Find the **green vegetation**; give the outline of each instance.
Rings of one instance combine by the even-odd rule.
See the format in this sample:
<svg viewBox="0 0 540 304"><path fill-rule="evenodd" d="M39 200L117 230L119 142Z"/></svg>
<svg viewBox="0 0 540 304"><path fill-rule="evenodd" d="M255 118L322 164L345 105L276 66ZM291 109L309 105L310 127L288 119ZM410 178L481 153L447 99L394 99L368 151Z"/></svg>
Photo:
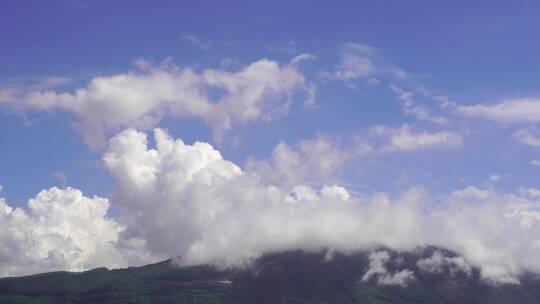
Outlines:
<svg viewBox="0 0 540 304"><path fill-rule="evenodd" d="M325 253L306 253L298 251L266 255L258 260L251 268L223 271L207 266L177 268L168 261L145 266L114 270L100 268L80 273L56 272L23 277L0 279L0 304L22 303L37 304L62 303L178 303L216 304L220 303L249 304L272 304L289 303L293 304L398 303L540 303L540 280L533 275L524 277L521 285L489 285L479 281L477 269L471 275L443 273L430 274L420 271L415 264L417 260L430 254L431 248L418 253L401 254L402 264L388 267L400 267L413 270L416 279L407 286L378 286L375 281L365 282L360 279L368 267L367 253L357 253L349 255L335 254L331 260L325 259Z"/></svg>

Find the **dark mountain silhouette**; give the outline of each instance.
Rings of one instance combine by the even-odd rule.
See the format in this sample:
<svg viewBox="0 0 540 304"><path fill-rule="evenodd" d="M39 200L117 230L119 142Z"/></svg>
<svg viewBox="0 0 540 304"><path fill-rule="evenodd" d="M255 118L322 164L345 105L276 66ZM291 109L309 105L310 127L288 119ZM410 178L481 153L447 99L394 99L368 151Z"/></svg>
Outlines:
<svg viewBox="0 0 540 304"><path fill-rule="evenodd" d="M315 253L296 251L268 254L255 261L248 269L220 270L211 266L179 267L171 265L171 260L145 266L111 270L100 268L80 273L54 272L22 277L0 279L0 303L34 303L188 303L209 304L222 303L249 304L311 303L315 304L366 303L491 303L540 303L540 278L531 274L523 276L520 284L493 285L480 280L478 268L467 273L444 266L439 272L425 272L416 265L420 259L430 257L436 249L447 257L454 257L451 252L428 247L423 249L404 253L388 251L392 258L385 265L390 273L406 269L414 272L414 277L406 286L378 284L376 275L367 280L361 279L369 268L369 252L358 252L350 254L333 253L326 251Z"/></svg>

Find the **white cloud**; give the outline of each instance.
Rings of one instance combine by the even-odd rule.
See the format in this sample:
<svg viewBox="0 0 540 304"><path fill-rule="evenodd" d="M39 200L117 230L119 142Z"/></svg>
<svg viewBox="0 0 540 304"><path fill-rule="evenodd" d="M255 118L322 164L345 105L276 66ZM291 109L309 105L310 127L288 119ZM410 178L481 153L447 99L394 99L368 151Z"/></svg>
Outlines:
<svg viewBox="0 0 540 304"><path fill-rule="evenodd" d="M538 160L532 160L529 162L532 166L539 167L540 167L540 161Z"/></svg>
<svg viewBox="0 0 540 304"><path fill-rule="evenodd" d="M388 63L380 55L379 49L360 43L347 43L343 45L340 61L332 70L325 70L321 72L321 76L325 79L330 80L338 80L346 82L351 88L356 89L359 82L365 86L373 86L382 83L390 89L401 103L402 108L405 115L412 116L419 120L441 125L448 124L448 118L441 114L435 114L432 105L437 105L439 109L446 110L455 108L458 105L447 96L435 92L427 87L417 84L417 81L410 81L415 79L414 75L394 65Z"/></svg>
<svg viewBox="0 0 540 304"><path fill-rule="evenodd" d="M500 180L501 178L502 177L498 174L490 174L488 177L488 179L492 182L496 182Z"/></svg>
<svg viewBox="0 0 540 304"><path fill-rule="evenodd" d="M244 265L265 253L293 249L316 250L326 249L343 252L381 248L400 251L413 250L419 246L431 245L451 250L464 259L444 260L451 267L478 267L483 280L496 283L517 283L524 272L540 273L540 203L534 195L503 193L469 187L432 200L422 188L412 188L399 194L377 193L373 194L349 193L345 188L335 185L316 188L300 184L290 190L266 182L222 157L220 153L207 143L186 144L159 129L155 130L155 148L148 147L147 135L129 128L113 137L103 158L105 166L116 180L115 191L111 201L120 208L121 214L115 221L106 217L108 201L99 197L89 198L76 189L51 189L43 191L28 203L28 211L10 208L4 200L0 200L0 268L3 274L20 274L53 269L84 269L101 265L118 266L169 257L181 256L179 263L186 265L209 263L224 267ZM407 270L385 274L385 257L372 258L371 275L383 284L404 284L412 277ZM435 269L437 261L424 262L423 266Z"/></svg>
<svg viewBox="0 0 540 304"><path fill-rule="evenodd" d="M538 202L525 197L485 190L472 187L468 187L463 190L453 192L446 201L446 210L433 213L432 219L436 225L433 231L439 238L432 243L458 252L472 265L480 267L482 277L489 281L500 283L517 283L519 274L525 270L539 273L540 265L535 257L540 249L534 246L538 241L538 229L540 229L540 211Z"/></svg>
<svg viewBox="0 0 540 304"><path fill-rule="evenodd" d="M281 46L271 45L267 45L267 49L270 51L277 52L292 54L294 54L298 53L298 51L296 43L294 40L289 40L285 45Z"/></svg>
<svg viewBox="0 0 540 304"><path fill-rule="evenodd" d="M31 85L31 89L39 90L43 90L52 88L68 84L74 81L73 80L73 79L68 77L60 76L50 76L46 77L40 78L38 82L32 86Z"/></svg>
<svg viewBox="0 0 540 304"><path fill-rule="evenodd" d="M350 197L350 195L347 190L343 187L337 185L333 185L329 186L324 184L321 190L321 195L328 198L339 199L345 201L349 201Z"/></svg>
<svg viewBox="0 0 540 304"><path fill-rule="evenodd" d="M222 159L220 153L208 144L199 142L190 147L181 141L171 139L164 131L157 129L155 135L157 149L148 149L145 134L129 129L112 138L107 151L103 158L105 165L117 181L117 192L114 198L123 212L123 219L128 225L128 233L145 238L153 251L173 257L187 251L189 245L196 241L202 232L198 228L211 222L214 216L230 202L219 200L219 194L211 191L213 187L217 187L227 180L241 174L240 168L228 161Z"/></svg>
<svg viewBox="0 0 540 304"><path fill-rule="evenodd" d="M104 158L106 166L118 182L114 198L122 210L122 223L127 226L126 236L147 239L150 251L156 255L182 256L181 264L214 263L221 266L242 265L267 252L294 249L317 250L326 248L339 251L368 250L378 246L404 251L425 245L432 245L453 250L472 266L480 267L482 278L489 281L516 283L524 271L540 272L540 264L536 258L539 253L540 212L538 202L522 196L501 193L470 187L453 193L446 198L435 201L419 188L413 188L396 196L383 193L372 195L352 195L343 187L327 186L319 190L308 186L297 186L291 191L268 184L226 160L208 144L198 143L189 145L169 137L162 131L156 130L156 149L147 147L146 135L132 130L127 130L114 137ZM404 272L396 278L408 278Z"/></svg>
<svg viewBox="0 0 540 304"><path fill-rule="evenodd" d="M300 183L317 184L338 182L339 173L344 167L361 158L375 157L394 152L409 152L433 149L448 149L457 147L462 144L462 139L459 134L447 131L438 132L416 131L410 126L406 124L396 128L380 125L370 128L366 136L359 135L351 141L345 142L336 138L320 135L313 139L301 141L291 146L283 142L276 145L273 150L270 159L258 160L250 157L246 163L246 170L259 176L264 182L287 186L293 186Z"/></svg>
<svg viewBox="0 0 540 304"><path fill-rule="evenodd" d="M191 34L185 34L180 37L180 38L185 41L187 41L194 45L195 46L203 50L209 50L213 47L213 43L210 41L206 41L199 38Z"/></svg>
<svg viewBox="0 0 540 304"><path fill-rule="evenodd" d="M358 84L364 85L365 87L377 85L382 83L390 89L401 103L402 108L405 115L412 116L419 120L441 125L448 124L448 118L441 114L435 114L432 105L437 105L439 109L446 110L455 108L458 105L447 96L438 93L424 86L418 84L414 75L394 65L388 63L379 55L380 51L373 47L359 43L347 43L343 45L339 63L331 70L325 70L320 73L323 79L344 81L348 86L354 89L358 89Z"/></svg>
<svg viewBox="0 0 540 304"><path fill-rule="evenodd" d="M168 137L163 131L156 130L156 149L147 147L146 135L130 129L114 137L104 158L105 165L118 182L114 198L121 208L128 235L146 239L153 253L174 256L183 255L183 263L190 264L212 262L222 265L238 265L269 251L301 248L310 249L320 249L330 247L347 251L353 248L367 247L383 235L388 235L380 240L383 244L404 247L409 240L406 236L414 225L414 216L405 207L371 206L351 203L351 196L344 188L332 186L323 187L321 191L305 186L297 187L291 192L266 183L230 162L222 159L220 154L209 145L200 143L188 145ZM382 228L377 222L384 215L394 217L392 226ZM382 213L374 217L375 210Z"/></svg>
<svg viewBox="0 0 540 304"><path fill-rule="evenodd" d="M526 194L532 197L536 197L540 198L540 190L538 189L532 188L528 188L526 189L522 189L525 193Z"/></svg>
<svg viewBox="0 0 540 304"><path fill-rule="evenodd" d="M455 275L458 271L462 272L466 274L470 274L472 267L467 263L463 257L448 257L444 255L439 251L434 251L431 257L419 260L417 263L418 267L425 272L438 273L444 272L447 269L451 275Z"/></svg>
<svg viewBox="0 0 540 304"><path fill-rule="evenodd" d="M390 89L397 95L398 100L400 100L402 104L403 110L405 114L413 116L422 121L428 121L437 124L443 125L448 123L447 119L443 116L431 114L423 105L418 105L414 98L419 94L420 94L433 100L440 101L442 105L446 106L451 103L448 99L443 96L433 96L431 93L424 89L415 91L407 91L395 85L390 85Z"/></svg>
<svg viewBox="0 0 540 304"><path fill-rule="evenodd" d="M457 111L463 115L471 117L483 117L497 122L506 123L536 123L540 122L540 99L532 97L527 97L523 98L518 98L506 100L499 103L491 104L483 104L468 106L458 106Z"/></svg>
<svg viewBox="0 0 540 304"><path fill-rule="evenodd" d="M387 269L385 265L390 261L390 254L386 251L377 251L371 253L369 257L369 268L362 278L362 281L368 281L374 276L378 285L393 285L406 286L410 281L414 280L414 275L412 271L407 269L402 270L394 273L390 273Z"/></svg>
<svg viewBox="0 0 540 304"><path fill-rule="evenodd" d="M305 84L304 88L307 95L304 101L304 106L309 108L311 107L315 107L317 104L316 97L317 87L312 83L305 83ZM294 67L298 67L302 62L316 59L316 56L312 54L307 53L303 53L294 57L290 62L290 66Z"/></svg>
<svg viewBox="0 0 540 304"><path fill-rule="evenodd" d="M537 136L529 130L525 129L521 129L514 133L513 135L515 139L524 144L529 145L535 147L540 147L540 137Z"/></svg>
<svg viewBox="0 0 540 304"><path fill-rule="evenodd" d="M366 78L374 76L377 72L376 68L370 59L366 57L353 54L346 54L339 65L337 70L333 75L335 79L346 80L354 79L359 78Z"/></svg>
<svg viewBox="0 0 540 304"><path fill-rule="evenodd" d="M304 61L311 60L315 60L316 58L316 56L312 54L307 53L303 53L301 54L296 56L289 62L293 65L297 65Z"/></svg>
<svg viewBox="0 0 540 304"><path fill-rule="evenodd" d="M398 128L394 128L382 125L377 126L370 128L370 136L377 138L382 139L382 143L380 148L377 149L381 152L404 151L411 151L436 148L445 149L457 147L462 144L462 137L458 134L453 132L445 131L430 133L425 131L421 132L415 132L410 126L406 124Z"/></svg>
<svg viewBox="0 0 540 304"><path fill-rule="evenodd" d="M397 67L387 64L377 53L377 49L365 44L357 43L346 43L343 47L343 51L341 55L340 63L335 68L333 72L323 72L324 77L331 80L341 80L345 81L360 80L366 80L375 79L379 77L404 78L408 76L407 72Z"/></svg>
<svg viewBox="0 0 540 304"><path fill-rule="evenodd" d="M336 174L346 162L353 159L357 153L349 147L343 147L338 140L327 136L320 135L313 139L301 141L292 146L282 142L275 146L272 152L272 156L270 160L262 160L248 159L246 166L247 170L256 174L261 177L264 181L276 184L284 184L293 185L304 182L319 182L323 180L327 182L336 178Z"/></svg>
<svg viewBox="0 0 540 304"><path fill-rule="evenodd" d="M71 83L75 80L69 77L53 75L47 76L19 78L3 80L0 84L0 97L2 94L2 90L5 93L10 91L10 88L15 88L25 86L27 90L45 90L63 86Z"/></svg>
<svg viewBox="0 0 540 304"><path fill-rule="evenodd" d="M96 197L90 198L85 196L78 190L70 188L62 189L52 188L41 192L28 202L27 210L9 207L5 201L0 198L0 276L32 274L38 272L57 270L67 270L78 271L96 267L125 267L131 263L142 262L143 256L134 260L128 259L129 243L124 254L118 247L120 234L124 228L119 225L113 220L105 217L110 204L107 199Z"/></svg>
<svg viewBox="0 0 540 304"><path fill-rule="evenodd" d="M262 59L233 72L214 69L206 69L199 73L189 68L179 68L168 62L156 67L152 66L145 62L143 71L93 78L86 87L82 87L70 92L62 92L50 90L32 90L28 88L14 87L0 89L0 104L19 111L53 111L58 110L72 112L79 118L78 127L83 134L87 143L93 147L99 147L104 144L104 134L127 126L145 129L153 127L163 116L188 117L199 117L212 126L215 137L218 141L235 125L261 120L270 120L287 112L295 92L302 91L307 95L306 104L314 104L315 86L308 83L295 64L280 64L274 61Z"/></svg>

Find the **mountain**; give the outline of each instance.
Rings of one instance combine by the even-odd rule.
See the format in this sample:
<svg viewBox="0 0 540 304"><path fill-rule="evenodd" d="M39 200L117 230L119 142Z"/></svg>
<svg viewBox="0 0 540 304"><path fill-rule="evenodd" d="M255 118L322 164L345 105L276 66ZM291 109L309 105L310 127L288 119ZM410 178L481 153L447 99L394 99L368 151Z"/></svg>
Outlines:
<svg viewBox="0 0 540 304"><path fill-rule="evenodd" d="M54 272L22 277L0 279L0 304L21 303L43 304L48 303L184 303L211 304L223 303L246 304L250 303L263 304L294 303L332 304L349 303L461 303L540 303L540 279L534 275L526 275L521 278L521 284L491 285L480 280L478 268L467 271L453 269L448 264L437 271L426 271L419 267L418 261L428 258L437 252L448 258L456 257L450 252L430 247L411 252L399 252L385 251L389 258L384 263L385 270L395 274L406 269L411 272L401 272L409 277L407 284L381 284L381 273L366 278L366 272L375 266L371 252L357 252L350 255L325 251L316 253L297 251L268 254L258 259L249 268L230 270L220 270L210 266L178 267L172 265L170 260L145 266L111 270L100 268L78 273Z"/></svg>

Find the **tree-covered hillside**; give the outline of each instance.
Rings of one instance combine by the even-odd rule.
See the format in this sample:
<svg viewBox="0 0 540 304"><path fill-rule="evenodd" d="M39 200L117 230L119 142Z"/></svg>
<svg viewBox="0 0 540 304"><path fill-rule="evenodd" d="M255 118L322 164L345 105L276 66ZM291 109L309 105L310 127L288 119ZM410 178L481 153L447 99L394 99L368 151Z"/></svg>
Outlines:
<svg viewBox="0 0 540 304"><path fill-rule="evenodd" d="M408 253L388 252L391 258L384 264L389 273L397 273L404 269L410 270L406 284L380 281L381 273L366 278L366 272L372 267L369 252L346 254L328 252L312 253L297 251L265 255L248 268L222 271L210 266L182 267L172 266L170 261L140 267L112 270L100 268L80 273L56 272L23 277L0 279L0 303L173 303L233 303L237 304L318 303L412 303L540 303L540 280L534 275L523 276L520 284L493 285L480 281L478 270L474 269L468 272L452 269L447 265L436 271L424 271L417 262L433 255L434 247ZM449 257L454 255L445 251L438 251Z"/></svg>

